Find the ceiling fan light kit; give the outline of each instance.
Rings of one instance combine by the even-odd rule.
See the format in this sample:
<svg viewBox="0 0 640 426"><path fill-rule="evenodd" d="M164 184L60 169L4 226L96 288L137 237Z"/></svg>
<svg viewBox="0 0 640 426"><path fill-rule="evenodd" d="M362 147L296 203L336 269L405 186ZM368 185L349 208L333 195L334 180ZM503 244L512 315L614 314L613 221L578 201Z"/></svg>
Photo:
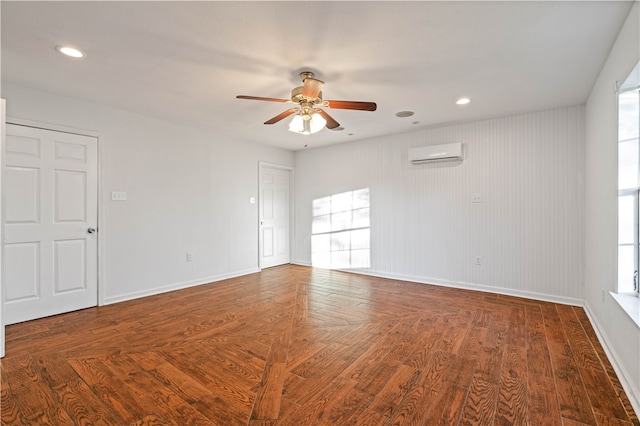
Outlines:
<svg viewBox="0 0 640 426"><path fill-rule="evenodd" d="M298 106L290 109L268 120L263 124L274 124L291 115L296 114L288 127L290 131L306 135L316 133L326 127L330 129L337 129L341 125L325 111L317 107L366 111L376 111L377 105L373 102L348 101L334 100L323 100L321 90L325 82L314 78L313 72L306 71L299 74L304 85L292 89L291 100L243 95L235 96L239 99L258 100L263 101L298 104Z"/></svg>
<svg viewBox="0 0 640 426"><path fill-rule="evenodd" d="M303 114L299 114L295 115L289 126L288 130L296 133L300 133L306 135L317 133L325 127L327 123L325 119L321 115L316 112L311 115Z"/></svg>

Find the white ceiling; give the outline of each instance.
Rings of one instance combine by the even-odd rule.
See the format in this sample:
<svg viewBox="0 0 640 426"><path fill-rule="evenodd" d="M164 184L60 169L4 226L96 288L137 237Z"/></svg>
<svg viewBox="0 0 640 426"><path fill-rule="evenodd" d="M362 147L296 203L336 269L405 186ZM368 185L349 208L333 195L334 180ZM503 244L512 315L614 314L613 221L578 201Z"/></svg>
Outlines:
<svg viewBox="0 0 640 426"><path fill-rule="evenodd" d="M631 6L632 1L432 2L266 2L1 2L2 80L129 110L137 113L292 150L409 131L429 126L584 103ZM261 123L290 107L285 104L234 99L239 94L288 99L292 87L300 85L299 71L313 70L324 83L324 99L377 101L377 112L327 110L345 129L304 136L287 132L288 118L270 127ZM73 60L56 53L55 45L72 44L88 53L84 60ZM460 96L472 97L472 103L463 107L454 104ZM397 118L394 113L404 110L416 111L412 118Z"/></svg>

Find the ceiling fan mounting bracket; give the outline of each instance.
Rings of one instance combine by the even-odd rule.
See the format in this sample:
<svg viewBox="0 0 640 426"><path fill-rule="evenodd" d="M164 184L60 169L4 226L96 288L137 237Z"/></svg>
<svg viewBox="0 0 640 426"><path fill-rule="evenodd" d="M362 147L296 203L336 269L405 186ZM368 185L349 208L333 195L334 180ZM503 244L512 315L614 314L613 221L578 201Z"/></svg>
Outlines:
<svg viewBox="0 0 640 426"><path fill-rule="evenodd" d="M307 78L314 78L314 73L309 71L304 71L300 73L300 77L303 83Z"/></svg>

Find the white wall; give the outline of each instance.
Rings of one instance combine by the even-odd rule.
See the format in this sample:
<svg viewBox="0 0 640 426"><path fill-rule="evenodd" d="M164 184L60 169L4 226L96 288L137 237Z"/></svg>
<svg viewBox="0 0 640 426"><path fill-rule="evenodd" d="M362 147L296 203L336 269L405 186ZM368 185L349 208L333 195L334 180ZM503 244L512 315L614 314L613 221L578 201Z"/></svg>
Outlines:
<svg viewBox="0 0 640 426"><path fill-rule="evenodd" d="M292 152L237 140L221 134L213 134L110 108L2 82L2 94L7 100L7 116L93 131L101 134L100 160L102 189L100 199L102 280L100 284L105 303L132 298L251 272L258 271L258 204L249 204L249 197L258 197L258 161L294 165ZM115 202L110 199L111 191L127 191L127 202ZM194 252L194 262L186 262L186 251Z"/></svg>
<svg viewBox="0 0 640 426"><path fill-rule="evenodd" d="M303 264L310 263L311 209L313 199L358 188L369 187L371 195L371 269L362 272L378 275L506 293L570 303L581 304L583 275L583 172L584 108L577 106L420 131L310 150L296 152L296 261ZM461 163L451 162L420 165L411 165L406 157L409 147L462 141L465 158ZM473 193L481 193L482 203L472 203ZM482 256L482 266L474 266L476 256Z"/></svg>
<svg viewBox="0 0 640 426"><path fill-rule="evenodd" d="M586 126L585 169L586 173L585 186L585 307L601 336L618 370L618 374L626 383L625 389L632 400L636 412L640 413L640 329L607 293L615 290L617 270L617 106L614 85L616 81L622 83L640 58L640 26L639 22L640 8L636 2L587 101L585 112ZM602 300L602 291L606 297Z"/></svg>
<svg viewBox="0 0 640 426"><path fill-rule="evenodd" d="M5 329L4 310L1 302L3 299L3 281L4 273L3 269L4 244L0 243L0 358L4 357L5 351ZM6 131L5 114L5 100L0 98L0 165L4 164L3 154L4 155ZM3 208L2 204L5 197L0 196L0 242L4 241L4 225ZM2 188L4 172L0 170L0 188Z"/></svg>

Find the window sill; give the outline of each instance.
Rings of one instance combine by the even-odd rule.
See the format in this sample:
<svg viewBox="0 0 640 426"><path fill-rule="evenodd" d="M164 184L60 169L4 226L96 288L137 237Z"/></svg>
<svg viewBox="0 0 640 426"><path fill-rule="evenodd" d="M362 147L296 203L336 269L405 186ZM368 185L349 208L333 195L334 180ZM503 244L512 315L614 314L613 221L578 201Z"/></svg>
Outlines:
<svg viewBox="0 0 640 426"><path fill-rule="evenodd" d="M640 297L633 295L621 294L610 292L610 293L613 298L636 324L640 328Z"/></svg>

